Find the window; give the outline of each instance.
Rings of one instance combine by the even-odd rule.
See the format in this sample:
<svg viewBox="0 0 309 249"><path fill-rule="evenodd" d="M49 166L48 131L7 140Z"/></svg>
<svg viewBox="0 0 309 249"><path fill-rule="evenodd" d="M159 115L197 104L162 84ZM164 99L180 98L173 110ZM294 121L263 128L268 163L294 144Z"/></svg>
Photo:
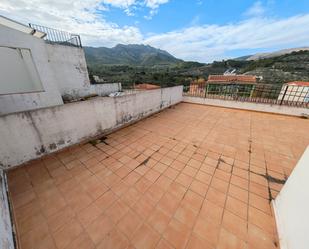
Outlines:
<svg viewBox="0 0 309 249"><path fill-rule="evenodd" d="M33 61L30 49L4 47L0 47L0 94L4 94L25 93L33 92L44 91L43 87L38 74L37 70Z"/></svg>

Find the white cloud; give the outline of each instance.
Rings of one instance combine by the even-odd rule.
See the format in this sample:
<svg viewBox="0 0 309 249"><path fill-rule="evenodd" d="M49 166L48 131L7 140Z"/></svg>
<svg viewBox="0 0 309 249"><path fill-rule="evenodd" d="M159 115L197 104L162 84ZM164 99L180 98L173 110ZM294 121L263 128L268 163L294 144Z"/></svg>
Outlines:
<svg viewBox="0 0 309 249"><path fill-rule="evenodd" d="M146 6L152 9L157 9L160 5L165 4L169 2L169 0L146 0L144 1L146 5Z"/></svg>
<svg viewBox="0 0 309 249"><path fill-rule="evenodd" d="M163 34L154 35L144 40L145 43L168 51L178 57L187 60L197 60L203 62L222 59L227 57L228 52L238 50L268 48L293 47L300 46L308 44L309 36L307 29L309 25L309 14L292 17L280 20L268 18L256 18L248 19L242 22L225 25L210 25L196 26Z"/></svg>
<svg viewBox="0 0 309 249"><path fill-rule="evenodd" d="M262 2L260 1L258 1L254 3L245 13L246 16L256 17L264 15L264 14L266 11L266 10L262 4Z"/></svg>
<svg viewBox="0 0 309 249"><path fill-rule="evenodd" d="M97 10L106 10L106 6L100 0L54 0L52 4L47 0L1 0L0 5L0 13L8 17L24 23L34 22L33 23L55 28L69 31L73 33L77 33L81 35L83 44L107 46L111 46L117 43L138 43L143 39L142 35L138 28L131 26L120 27L116 24L102 19L102 15L98 14Z"/></svg>
<svg viewBox="0 0 309 249"><path fill-rule="evenodd" d="M177 57L187 60L195 60L203 62L222 59L228 57L227 55L236 50L257 49L277 49L308 45L309 37L309 33L307 28L309 25L309 14L295 16L283 19L268 18L261 16L256 16L240 22L223 25L200 25L192 23L189 28L182 29L160 34L151 34L145 35L135 26L127 26L121 27L102 18L102 13L98 13L98 10L105 10L108 8L107 1L113 2L109 0L80 0L54 0L52 5L48 0L1 0L0 5L0 13L8 17L24 23L31 22L80 34L84 45L99 46L105 46L110 47L120 43L128 44L133 43L142 43L151 45L168 51ZM112 1L120 6L121 2L126 2L123 8L126 8L134 0L124 1ZM151 5L156 10L156 4L162 4L164 0L159 1L152 1Z"/></svg>
<svg viewBox="0 0 309 249"><path fill-rule="evenodd" d="M149 14L149 15L144 17L147 19L151 19L154 15L158 13L158 9L160 5L165 4L169 2L169 0L102 0L102 3L115 7L121 8L124 9L126 14L130 16L134 16L134 11L133 13L132 9L137 6L145 6L150 9Z"/></svg>
<svg viewBox="0 0 309 249"><path fill-rule="evenodd" d="M136 0L103 0L102 2L106 4L112 5L112 6L120 8L124 8L124 9L136 4Z"/></svg>

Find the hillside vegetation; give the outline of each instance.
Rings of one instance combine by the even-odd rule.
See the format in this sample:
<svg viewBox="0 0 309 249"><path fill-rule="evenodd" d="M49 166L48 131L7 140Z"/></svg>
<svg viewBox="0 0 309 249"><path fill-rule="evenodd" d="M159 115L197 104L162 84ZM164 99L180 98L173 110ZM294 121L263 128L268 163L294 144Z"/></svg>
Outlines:
<svg viewBox="0 0 309 249"><path fill-rule="evenodd" d="M235 68L239 74L251 74L264 77L260 83L275 84L281 84L286 82L298 80L309 81L309 51L299 51L270 58L248 61L246 56L232 60L216 61L212 63L206 64L195 62L186 62L176 58L165 51L142 45L117 45L114 49L98 48L86 48L85 52L90 75L99 75L107 82L121 82L125 87L129 87L136 83L140 83L144 82L157 84L163 86L170 86L182 84L188 85L192 80L200 78L207 79L209 74L222 74L228 69Z"/></svg>

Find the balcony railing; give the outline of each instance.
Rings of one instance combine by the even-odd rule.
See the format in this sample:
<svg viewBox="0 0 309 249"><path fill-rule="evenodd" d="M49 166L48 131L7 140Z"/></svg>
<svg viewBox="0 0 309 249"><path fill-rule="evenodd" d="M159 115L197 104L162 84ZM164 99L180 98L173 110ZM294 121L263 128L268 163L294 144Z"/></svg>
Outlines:
<svg viewBox="0 0 309 249"><path fill-rule="evenodd" d="M42 32L46 33L46 36L44 38L47 42L60 44L62 45L66 45L78 47L82 47L80 36L76 34L72 34L65 31L63 31L47 27L30 23L29 26L34 29Z"/></svg>
<svg viewBox="0 0 309 249"><path fill-rule="evenodd" d="M279 105L283 105L309 108L309 87L305 86L279 85L265 84L230 84L232 83L225 84L191 83L190 85L184 86L184 90L183 95L186 96L214 99L232 100L235 101L246 102L265 103Z"/></svg>

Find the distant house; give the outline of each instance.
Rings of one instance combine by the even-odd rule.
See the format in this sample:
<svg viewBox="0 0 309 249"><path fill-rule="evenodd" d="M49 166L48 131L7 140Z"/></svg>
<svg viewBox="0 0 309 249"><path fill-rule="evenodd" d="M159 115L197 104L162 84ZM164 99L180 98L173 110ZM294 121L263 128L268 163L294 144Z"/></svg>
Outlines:
<svg viewBox="0 0 309 249"><path fill-rule="evenodd" d="M160 87L160 86L152 84L147 83L144 83L140 84L136 84L134 88L137 90L148 90L159 89Z"/></svg>
<svg viewBox="0 0 309 249"><path fill-rule="evenodd" d="M234 97L250 97L252 96L254 92L255 86L257 83L257 77L252 75L210 75L208 78L206 90L207 95L208 94L216 94Z"/></svg>
<svg viewBox="0 0 309 249"><path fill-rule="evenodd" d="M207 82L192 82L190 86L190 91L189 89L190 94L199 95L205 95L210 94L217 95L240 96L244 96L248 97L251 96L257 83L257 77L252 75L209 75Z"/></svg>
<svg viewBox="0 0 309 249"><path fill-rule="evenodd" d="M301 102L309 103L309 82L297 81L293 81L295 82L291 82L283 84L281 91L278 97L278 100L282 101Z"/></svg>
<svg viewBox="0 0 309 249"><path fill-rule="evenodd" d="M207 83L210 84L253 84L257 83L257 77L252 75L209 75Z"/></svg>

